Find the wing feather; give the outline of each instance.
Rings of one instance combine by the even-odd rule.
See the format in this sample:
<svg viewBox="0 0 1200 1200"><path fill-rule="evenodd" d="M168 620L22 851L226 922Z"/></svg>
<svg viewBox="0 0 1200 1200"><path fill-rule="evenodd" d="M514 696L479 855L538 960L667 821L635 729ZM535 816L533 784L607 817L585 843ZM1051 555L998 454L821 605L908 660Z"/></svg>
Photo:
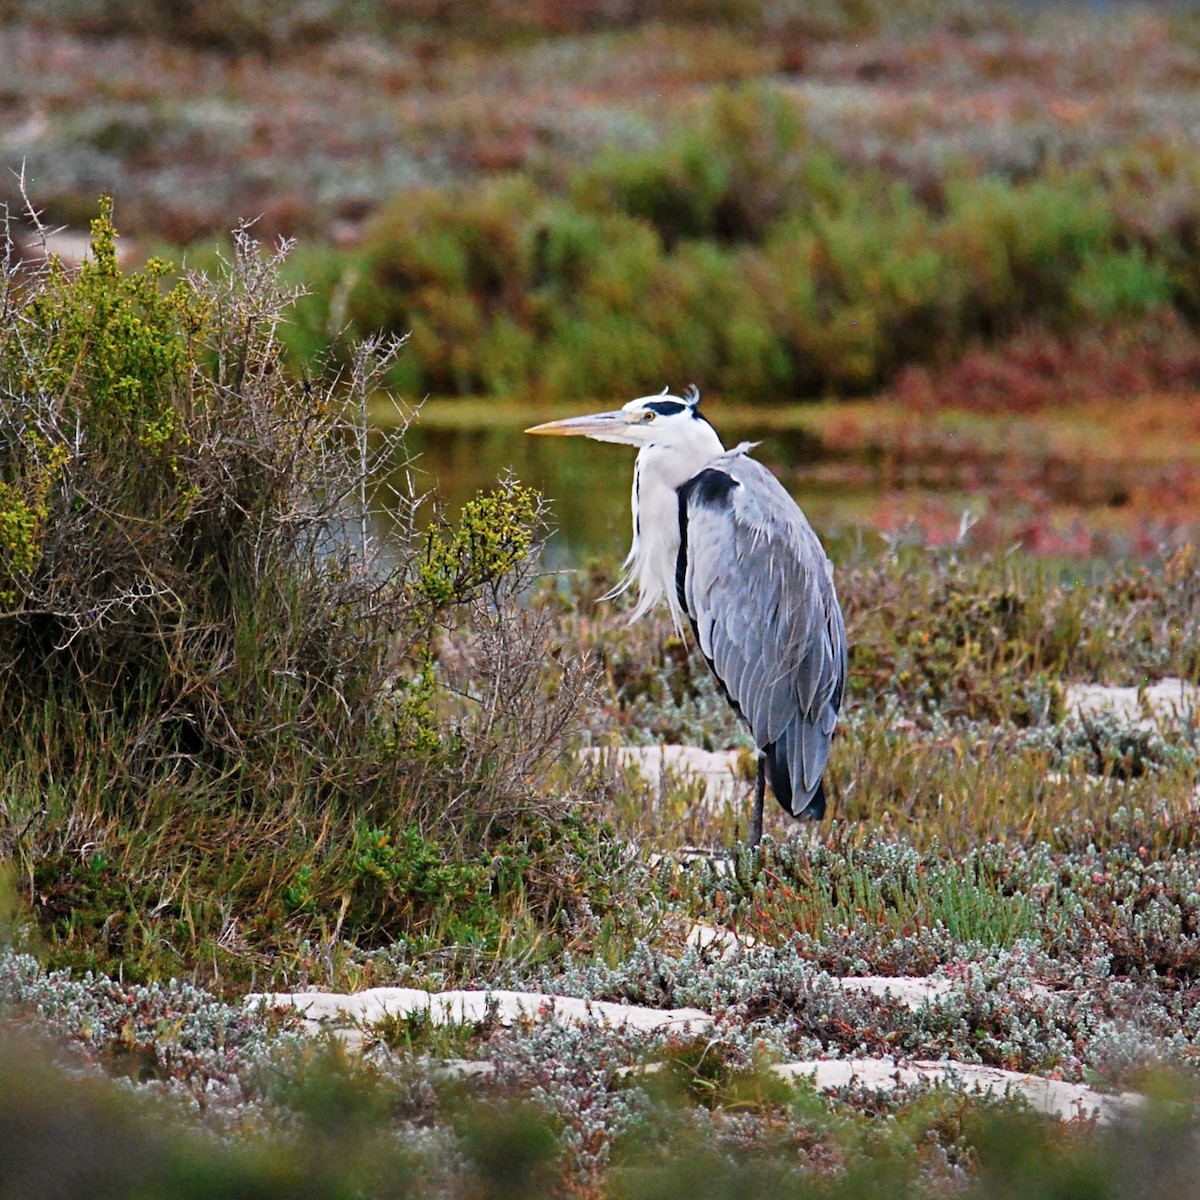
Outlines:
<svg viewBox="0 0 1200 1200"><path fill-rule="evenodd" d="M845 684L846 656L844 623L833 585L831 567L819 540L801 511L772 473L739 449L717 459L680 489L681 548L677 574L679 598L692 623L699 646L730 699L748 723L759 748L767 753L773 789L780 802L793 813L819 816L824 804L821 780Z"/></svg>

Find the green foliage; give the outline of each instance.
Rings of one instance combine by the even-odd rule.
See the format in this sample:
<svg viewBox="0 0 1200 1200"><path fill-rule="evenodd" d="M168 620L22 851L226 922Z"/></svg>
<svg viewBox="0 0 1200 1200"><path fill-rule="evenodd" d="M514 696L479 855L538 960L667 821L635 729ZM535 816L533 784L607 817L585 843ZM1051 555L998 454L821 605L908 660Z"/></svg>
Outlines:
<svg viewBox="0 0 1200 1200"><path fill-rule="evenodd" d="M440 191L419 191L384 213L377 222L375 235L365 251L363 275L350 293L347 314L359 329L374 328L408 335L408 350L393 379L410 394L430 387L442 392L503 391L506 379L519 386L526 376L513 335L520 329L526 303L523 287L532 268L530 229L544 203L530 184L522 180L508 180L458 195ZM405 373L420 368L420 377Z"/></svg>
<svg viewBox="0 0 1200 1200"><path fill-rule="evenodd" d="M12 467L15 482L0 481L0 605L15 605L21 580L29 575L40 557L44 525L49 515L49 495L70 456L65 445L57 443L44 454L45 440L32 433L26 433L21 439L21 451Z"/></svg>
<svg viewBox="0 0 1200 1200"><path fill-rule="evenodd" d="M705 239L721 242L761 241L775 221L798 208L810 209L837 199L843 182L832 159L809 138L799 107L771 87L756 85L739 90L718 89L693 128L684 128L657 153L609 150L574 182L574 198L585 207L599 211L614 209L653 226L669 250L682 240Z"/></svg>
<svg viewBox="0 0 1200 1200"><path fill-rule="evenodd" d="M433 913L454 914L454 925L441 931L448 940L460 942L465 938L495 939L501 917L492 900L488 863L463 863L436 843L425 838L418 827L410 825L393 836L383 829L360 826L356 830L349 861L348 886L351 899L346 915L349 930L356 933L379 924L382 913L393 928L416 934Z"/></svg>
<svg viewBox="0 0 1200 1200"><path fill-rule="evenodd" d="M1131 249L1086 259L1078 276L1070 285L1073 304L1087 315L1105 323L1135 319L1169 307L1175 293L1174 274L1169 264L1162 261L1151 261L1142 247L1136 246Z"/></svg>
<svg viewBox="0 0 1200 1200"><path fill-rule="evenodd" d="M761 1061L745 1062L726 1045L721 1045L706 1037L693 1039L673 1037L655 1058L654 1065L662 1068L647 1077L647 1086L651 1095L669 1103L698 1105L713 1110L724 1110L729 1112L762 1111L785 1108L792 1098L792 1086L770 1072L770 1064L764 1056Z"/></svg>
<svg viewBox="0 0 1200 1200"><path fill-rule="evenodd" d="M410 392L568 395L587 397L626 390L630 381L696 380L702 387L752 399L872 390L910 363L949 361L978 340L1004 337L1029 324L1057 330L1092 328L1169 309L1183 298L1184 265L1174 233L1130 230L1122 208L1123 185L1092 171L1053 168L1021 181L959 170L931 191L840 156L807 129L799 104L769 85L717 89L695 115L652 150L611 149L574 173L563 194L525 178L499 178L469 189L409 192L393 201L374 222L347 311L359 331L411 332L410 352L395 379Z"/></svg>
<svg viewBox="0 0 1200 1200"><path fill-rule="evenodd" d="M879 846L844 844L833 855L818 847L810 854L784 844L775 855L767 854L717 892L713 901L724 922L748 935L778 943L799 932L821 940L863 921L897 939L923 930L942 929L956 940L992 947L1013 946L1040 927L1056 925L1055 894L1035 904L1021 887L1009 879L1010 861L1001 844L994 842L957 860L946 857L935 843L925 855L895 844Z"/></svg>
<svg viewBox="0 0 1200 1200"><path fill-rule="evenodd" d="M581 668L554 664L544 649L547 631L518 614L534 563L541 497L511 480L469 502L457 524L424 529L409 496L397 496L387 557L374 545L370 501L377 461L395 461L404 430L373 444L363 423L367 393L391 358L386 346L353 351L341 386L320 389L282 370L278 326L291 294L281 283L282 255L268 257L242 232L232 258L171 284L162 261L128 273L118 264L108 202L94 226L92 256L73 274L59 264L0 278L0 651L9 667L0 683L0 861L15 862L23 893L56 961L148 979L200 970L236 981L270 948L285 971L309 962L311 940L438 937L494 949L505 936L538 940L558 927L578 881L575 816L556 835L543 818L545 780L587 687ZM613 881L587 875L602 910ZM558 677L571 681L549 702L539 689ZM449 680L441 655L470 666ZM487 249L480 246L469 270L486 274ZM602 837L594 817L583 841Z"/></svg>
<svg viewBox="0 0 1200 1200"><path fill-rule="evenodd" d="M531 1105L499 1103L468 1108L459 1118L457 1129L472 1181L487 1200L523 1200L532 1195L551 1194L558 1181L560 1149L555 1133L541 1113Z"/></svg>
<svg viewBox="0 0 1200 1200"><path fill-rule="evenodd" d="M92 254L73 277L55 262L44 285L25 310L31 336L6 338L0 360L6 376L20 375L22 389L31 397L54 397L64 418L85 424L96 453L109 453L130 439L145 453L129 467L150 468L171 451L183 434L179 399L191 385L190 372L198 341L204 337L210 322L209 304L193 286L183 280L164 293L159 283L174 270L169 262L152 258L142 271L125 276L118 265L111 201L105 197L92 227ZM161 468L153 473L157 483L168 482L175 463L167 458L167 481Z"/></svg>
<svg viewBox="0 0 1200 1200"><path fill-rule="evenodd" d="M0 604L15 605L28 586L30 574L41 557L54 495L59 493L66 469L80 449L69 440L86 430L87 453L125 475L125 512L146 515L173 508L185 510L195 496L180 474L177 453L186 440L178 398L190 389L190 363L210 321L205 299L184 281L166 291L159 285L172 267L162 260L151 260L143 272L125 277L118 266L110 200L105 199L92 228L92 254L74 277L53 260L41 285L22 307L22 321L10 321L0 332L0 378L15 409L2 429L4 462L0 482ZM96 504L100 497L75 492L75 504ZM102 506L95 519L107 519Z"/></svg>
<svg viewBox="0 0 1200 1200"><path fill-rule="evenodd" d="M0 1194L18 1194L30 1188L67 1197L98 1195L124 1198L266 1196L304 1196L340 1200L353 1195L404 1196L415 1186L413 1156L383 1135L380 1091L361 1079L348 1079L344 1063L318 1059L287 1097L299 1119L293 1137L278 1136L248 1144L214 1138L184 1127L178 1119L100 1076L72 1079L50 1063L45 1045L6 1037L0 1047L0 1065L7 1082L0 1097L0 1134L8 1150L0 1167ZM62 1153L68 1143L75 1152Z"/></svg>
<svg viewBox="0 0 1200 1200"><path fill-rule="evenodd" d="M1019 319L1061 319L1073 285L1087 263L1094 264L1115 251L1116 220L1111 200L1097 184L1083 175L1053 175L1017 186L997 178L964 180L949 189L946 240L956 270L965 273L965 313L985 331L1003 330Z"/></svg>
<svg viewBox="0 0 1200 1200"><path fill-rule="evenodd" d="M511 482L502 490L486 495L478 495L464 506L458 526L447 538L441 538L433 529L427 534L424 554L418 565L416 587L435 610L453 603L462 603L485 588L495 585L527 558L532 547L535 524L540 519L541 499L536 492Z"/></svg>

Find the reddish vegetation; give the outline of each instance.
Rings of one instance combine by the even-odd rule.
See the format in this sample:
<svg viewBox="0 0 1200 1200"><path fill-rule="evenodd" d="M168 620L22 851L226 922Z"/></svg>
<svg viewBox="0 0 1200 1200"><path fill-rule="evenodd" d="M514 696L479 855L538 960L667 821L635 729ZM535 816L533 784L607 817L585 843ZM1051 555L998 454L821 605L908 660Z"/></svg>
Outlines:
<svg viewBox="0 0 1200 1200"><path fill-rule="evenodd" d="M1200 525L1200 391L1107 393L1099 370L1069 403L1061 400L1054 379L1046 379L1037 393L1027 383L1010 405L1000 386L984 393L984 402L974 404L966 389L955 391L950 381L966 372L961 365L923 380L928 389L908 404L911 393L816 410L806 421L832 458L818 469L826 493L868 497L854 509L852 523L875 529L889 539L943 546L963 543L975 551L1002 553L1014 548L1045 556L1085 558L1130 555L1145 557L1195 541ZM835 528L846 520L844 508L831 501L828 509L813 508L823 528ZM1005 360L979 354L975 360L1000 369ZM813 468L800 472L812 487Z"/></svg>
<svg viewBox="0 0 1200 1200"><path fill-rule="evenodd" d="M1003 554L1014 549L1042 557L1066 559L1134 558L1149 559L1191 543L1195 539L1200 508L1194 501L1189 514L1173 514L1173 519L1159 519L1142 508L1129 507L1110 523L1098 523L1094 513L1058 508L1037 486L1021 490L994 489L984 493L982 514L976 517L967 515L966 504L936 495L901 492L886 495L868 520L887 539L936 547L962 545L977 553ZM976 497L971 507L979 509L981 497Z"/></svg>
<svg viewBox="0 0 1200 1200"><path fill-rule="evenodd" d="M986 413L1034 412L1041 409L1115 398L1200 391L1200 336L1173 315L1165 315L1132 327L1060 335L1037 328L998 345L972 348L955 363L945 368L910 366L901 371L891 392L904 406L914 411L963 408Z"/></svg>
<svg viewBox="0 0 1200 1200"><path fill-rule="evenodd" d="M888 28L890 7L880 4L570 3L450 3L422 0L356 5L353 19L320 19L329 6L214 3L199 5L51 5L15 0L2 9L0 124L5 129L4 166L27 166L51 218L82 225L102 188L117 193L119 219L126 234L160 234L178 240L225 232L239 219L263 214L262 231L319 235L338 222L354 223L403 188L515 169L558 175L610 144L645 145L716 85L769 78L802 98L812 130L850 160L878 162L913 181L927 198L936 199L954 170L994 171L1017 179L1053 162L1072 165L1130 151L1152 177L1166 174L1197 142L1200 70L1195 23L1184 16L1128 9L1113 13L976 7L937 27L910 20ZM1131 206L1152 221L1161 216L1150 185L1132 190ZM1194 211L1183 179L1173 202ZM12 179L0 181L0 197L14 199Z"/></svg>

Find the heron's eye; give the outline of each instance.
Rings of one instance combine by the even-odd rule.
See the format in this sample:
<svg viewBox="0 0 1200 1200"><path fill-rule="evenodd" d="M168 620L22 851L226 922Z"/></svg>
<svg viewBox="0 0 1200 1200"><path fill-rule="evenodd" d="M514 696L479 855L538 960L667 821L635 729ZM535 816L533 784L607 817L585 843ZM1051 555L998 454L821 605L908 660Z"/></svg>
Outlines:
<svg viewBox="0 0 1200 1200"><path fill-rule="evenodd" d="M656 413L650 409L644 412L642 419L644 423L649 423L654 421L656 417Z"/></svg>

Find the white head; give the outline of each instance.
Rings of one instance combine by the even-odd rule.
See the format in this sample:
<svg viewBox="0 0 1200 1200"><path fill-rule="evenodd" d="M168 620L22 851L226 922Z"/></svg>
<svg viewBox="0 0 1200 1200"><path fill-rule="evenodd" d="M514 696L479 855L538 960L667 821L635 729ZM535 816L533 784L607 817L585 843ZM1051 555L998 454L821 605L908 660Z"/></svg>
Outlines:
<svg viewBox="0 0 1200 1200"><path fill-rule="evenodd" d="M635 581L639 584L639 600L630 619L638 619L660 600L665 600L678 627L682 616L675 590L675 566L680 542L677 489L725 451L712 425L699 413L699 392L693 387L682 398L665 393L632 400L620 409L542 424L525 432L561 436L578 436L639 447L632 491L633 542L625 564L628 574L613 594L622 592Z"/></svg>
<svg viewBox="0 0 1200 1200"><path fill-rule="evenodd" d="M666 393L638 398L627 403L621 409L545 423L528 429L528 433L562 436L586 436L595 440L632 445L642 448L654 447L677 452L690 462L694 461L701 465L724 450L714 428L699 412L699 392L692 386L682 398ZM690 477L692 471L678 482Z"/></svg>

